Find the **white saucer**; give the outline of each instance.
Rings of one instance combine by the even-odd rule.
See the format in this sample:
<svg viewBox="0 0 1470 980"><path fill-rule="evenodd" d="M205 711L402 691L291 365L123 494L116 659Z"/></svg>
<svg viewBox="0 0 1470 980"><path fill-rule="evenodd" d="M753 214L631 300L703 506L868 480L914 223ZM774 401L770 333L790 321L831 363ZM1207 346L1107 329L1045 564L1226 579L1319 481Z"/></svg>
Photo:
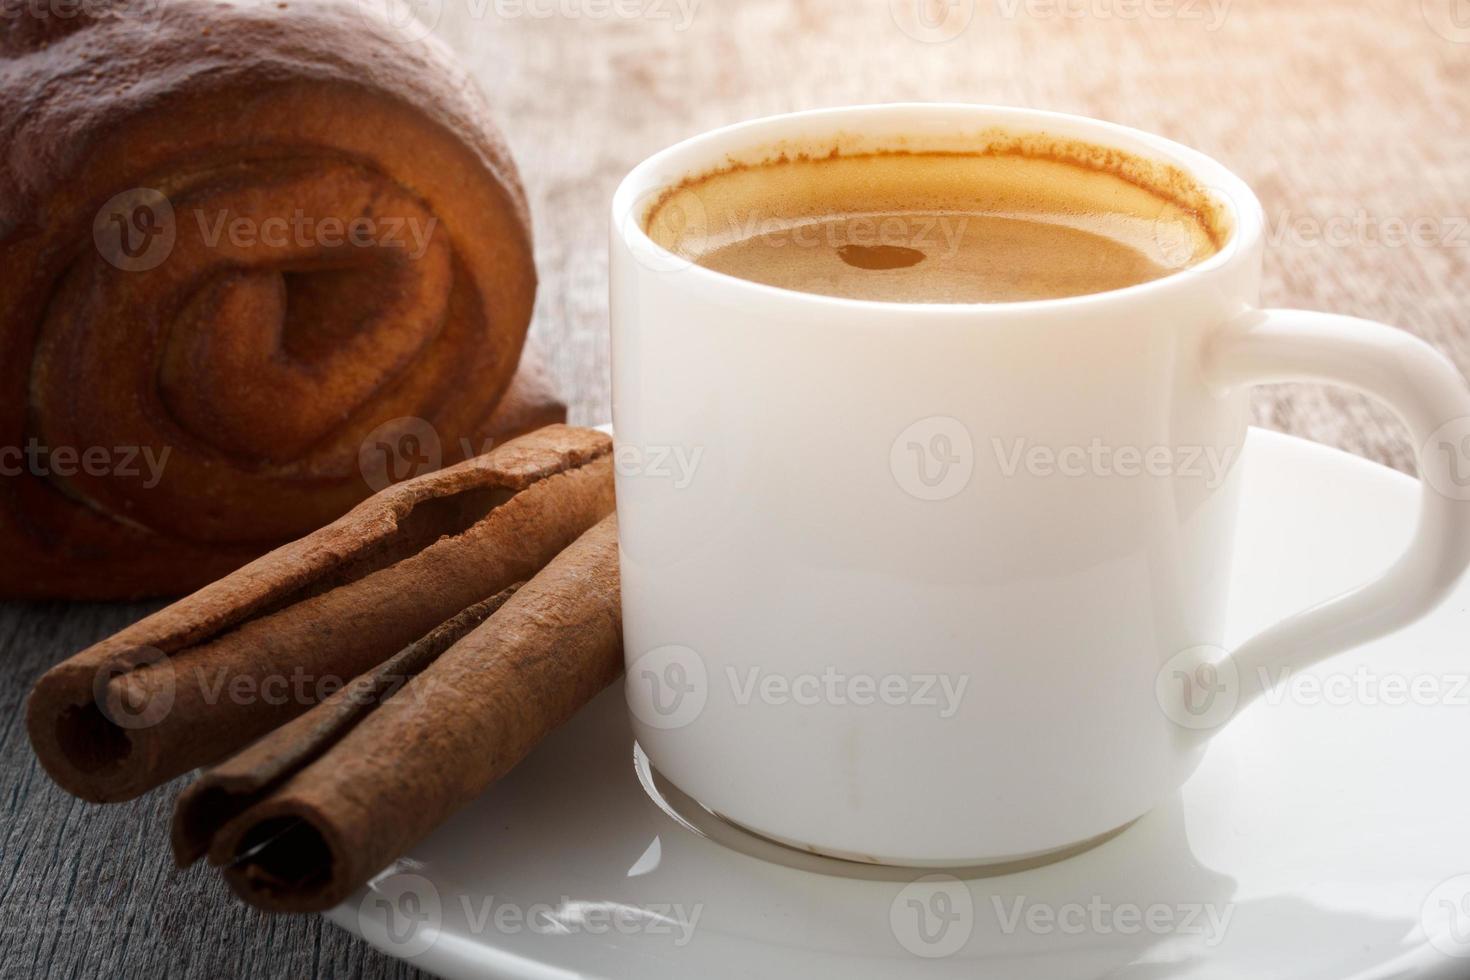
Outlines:
<svg viewBox="0 0 1470 980"><path fill-rule="evenodd" d="M604 694L500 783L328 917L390 953L442 977L572 978L993 977L1008 980L1287 978L1294 980L1416 980L1470 976L1470 790L1464 762L1470 741L1470 582L1432 616L1395 636L1332 659L1254 705L1216 740L1200 769L1176 797L1111 840L1059 864L963 881L931 871L876 869L794 852L721 823L672 793L660 804L645 791L618 689ZM1305 441L1253 430L1246 451L1246 484L1232 605L1236 637L1377 574L1406 543L1415 518L1417 485L1400 473Z"/></svg>

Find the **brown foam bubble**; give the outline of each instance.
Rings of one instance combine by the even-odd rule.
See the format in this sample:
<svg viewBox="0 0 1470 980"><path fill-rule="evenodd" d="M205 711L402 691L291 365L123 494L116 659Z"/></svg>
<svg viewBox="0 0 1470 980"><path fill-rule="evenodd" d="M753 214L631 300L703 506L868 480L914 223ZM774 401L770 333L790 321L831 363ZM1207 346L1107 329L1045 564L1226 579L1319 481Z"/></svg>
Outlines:
<svg viewBox="0 0 1470 980"><path fill-rule="evenodd" d="M645 230L660 245L712 269L770 285L837 296L907 302L982 302L1050 298L1100 292L1162 277L1215 255L1229 233L1225 212L1201 186L1175 167L1105 147L1039 135L991 134L976 151L898 149L845 153L841 144L820 155L777 148L761 160L731 160L725 168L691 178L665 192L646 213Z"/></svg>
<svg viewBox="0 0 1470 980"><path fill-rule="evenodd" d="M847 264L855 268L870 270L888 270L911 267L925 260L927 256L922 249L897 245L883 245L846 244L836 247L838 257Z"/></svg>

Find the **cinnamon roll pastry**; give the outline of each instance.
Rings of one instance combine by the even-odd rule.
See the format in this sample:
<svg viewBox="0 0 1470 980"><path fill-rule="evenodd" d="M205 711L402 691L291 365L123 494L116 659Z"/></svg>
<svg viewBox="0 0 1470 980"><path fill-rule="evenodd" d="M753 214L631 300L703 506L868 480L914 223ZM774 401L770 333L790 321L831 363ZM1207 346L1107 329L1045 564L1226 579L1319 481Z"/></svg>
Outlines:
<svg viewBox="0 0 1470 980"><path fill-rule="evenodd" d="M404 31L391 6L354 0L92 0L80 5L25 5L0 23L0 552L0 596L110 598L187 592L334 519L382 486L473 455L514 435L565 418L541 371L521 359L536 287L529 218L517 172L480 91L440 44Z"/></svg>

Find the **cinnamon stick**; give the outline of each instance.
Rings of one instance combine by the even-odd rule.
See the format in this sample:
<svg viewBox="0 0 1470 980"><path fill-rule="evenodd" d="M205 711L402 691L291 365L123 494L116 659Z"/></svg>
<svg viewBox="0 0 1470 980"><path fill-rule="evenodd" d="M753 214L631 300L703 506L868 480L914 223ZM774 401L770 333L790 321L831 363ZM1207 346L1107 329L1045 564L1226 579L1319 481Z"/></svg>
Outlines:
<svg viewBox="0 0 1470 980"><path fill-rule="evenodd" d="M468 607L532 576L613 507L611 440L592 430L553 426L505 444L483 457L389 488L326 527L268 555L57 666L41 678L29 699L27 723L32 745L45 768L60 785L80 797L100 802L128 799L198 766L218 761L300 714Z"/></svg>
<svg viewBox="0 0 1470 980"><path fill-rule="evenodd" d="M176 862L183 868L206 854L211 837L221 824L238 815L336 743L375 706L431 664L442 653L499 609L519 587L519 582L491 598L471 606L306 713L280 727L230 759L207 771L181 794L175 805L171 839Z"/></svg>
<svg viewBox="0 0 1470 980"><path fill-rule="evenodd" d="M345 692L210 773L181 797L176 815L176 855L186 863L209 841L208 854L237 895L264 910L302 912L330 909L518 763L540 741L622 673L616 518L610 516L580 537L479 626L451 646L391 696L352 713L344 734L336 723L346 716Z"/></svg>

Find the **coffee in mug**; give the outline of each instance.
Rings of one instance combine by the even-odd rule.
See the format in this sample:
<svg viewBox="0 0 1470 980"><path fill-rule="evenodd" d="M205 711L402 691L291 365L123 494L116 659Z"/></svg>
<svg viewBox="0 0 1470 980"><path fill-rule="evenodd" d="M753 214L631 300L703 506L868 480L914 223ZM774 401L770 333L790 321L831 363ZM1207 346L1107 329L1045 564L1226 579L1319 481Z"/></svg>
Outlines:
<svg viewBox="0 0 1470 980"><path fill-rule="evenodd" d="M1069 297L1109 291L1161 278L1214 256L1229 230L1205 190L1178 170L1073 140L1034 140L989 146L984 153L878 152L859 155L785 158L754 165L733 165L687 181L662 198L646 220L652 240L709 269L758 283L816 294L866 300L923 303L1005 302ZM702 234L688 235L687 215L700 213Z"/></svg>

